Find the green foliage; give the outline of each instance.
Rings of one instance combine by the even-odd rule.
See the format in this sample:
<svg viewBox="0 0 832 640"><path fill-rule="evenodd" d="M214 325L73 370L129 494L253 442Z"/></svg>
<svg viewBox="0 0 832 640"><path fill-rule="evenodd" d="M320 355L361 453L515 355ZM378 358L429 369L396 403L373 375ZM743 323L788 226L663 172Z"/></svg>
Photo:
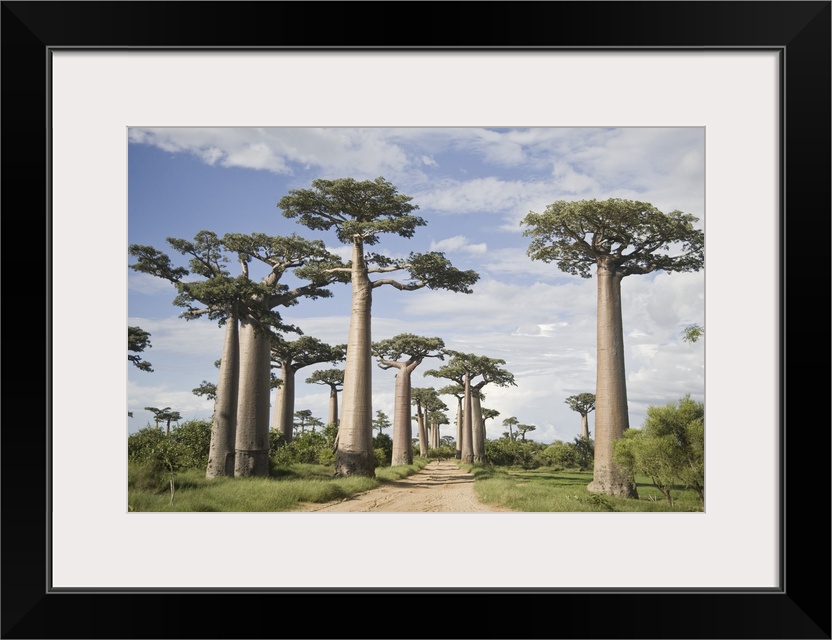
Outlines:
<svg viewBox="0 0 832 640"><path fill-rule="evenodd" d="M661 492L668 504L673 504L672 491L678 482L692 490L704 501L704 404L692 400L689 394L676 403L670 403L664 406L649 406L643 429L632 429L625 431L624 437L616 444L614 455L616 462L633 474L639 473L649 477L656 488Z"/></svg>
<svg viewBox="0 0 832 640"><path fill-rule="evenodd" d="M557 201L547 206L544 213L530 212L520 223L529 227L523 235L532 237L527 253L532 259L556 263L559 269L567 273L585 278L591 277L591 266L604 265L622 275L641 274L662 270L669 272L699 271L704 265L704 232L695 228L696 217L676 210L665 214L649 203L615 198L605 200Z"/></svg>
<svg viewBox="0 0 832 640"><path fill-rule="evenodd" d="M128 436L128 460L134 463L150 465L151 469L164 470L173 473L182 469L204 469L207 465L210 443L211 422L202 420L190 420L172 429L168 436L154 427L146 427Z"/></svg>
<svg viewBox="0 0 832 640"><path fill-rule="evenodd" d="M543 454L547 445L532 441L513 440L502 438L494 440L485 440L485 455L489 464L500 466L516 466L528 469L535 468L547 463Z"/></svg>
<svg viewBox="0 0 832 640"><path fill-rule="evenodd" d="M704 334L704 327L698 324L694 324L683 329L682 334L682 338L684 342L690 343L694 343L698 341Z"/></svg>
<svg viewBox="0 0 832 640"><path fill-rule="evenodd" d="M444 444L438 447L430 447L427 452L426 457L430 460L436 459L447 460L454 459L455 455L455 449L453 444Z"/></svg>
<svg viewBox="0 0 832 640"><path fill-rule="evenodd" d="M586 439L580 437L576 437L571 445L575 452L575 460L580 470L586 470L592 468L594 464L594 441L592 438Z"/></svg>
<svg viewBox="0 0 832 640"><path fill-rule="evenodd" d="M330 464L334 459L333 446L330 434L326 429L322 431L306 431L295 436L291 443L286 444L281 434L273 430L269 432L270 442L270 455L271 463L276 466L287 466L295 464Z"/></svg>
<svg viewBox="0 0 832 640"><path fill-rule="evenodd" d="M332 346L312 336L302 336L292 341L287 341L277 334L271 334L271 357L275 366L280 368L287 364L293 371L315 364L327 362L334 363L344 360L346 351L343 345Z"/></svg>
<svg viewBox="0 0 832 640"><path fill-rule="evenodd" d="M442 351L445 342L439 337L428 338L408 333L403 333L388 339L381 340L373 343L372 348L373 355L381 360L380 365L386 361L392 362L401 360L405 356L412 362L420 362L427 357L444 358Z"/></svg>
<svg viewBox="0 0 832 640"><path fill-rule="evenodd" d="M568 397L565 401L570 409L584 416L591 412L595 409L596 396L592 393L582 393Z"/></svg>
<svg viewBox="0 0 832 640"><path fill-rule="evenodd" d="M199 396L203 396L210 400L216 400L217 386L216 384L203 380L200 385L196 388L192 390L192 394Z"/></svg>
<svg viewBox="0 0 832 640"><path fill-rule="evenodd" d="M333 390L338 391L342 390L344 378L344 369L322 369L314 372L304 381L309 384L317 384L329 386Z"/></svg>
<svg viewBox="0 0 832 640"><path fill-rule="evenodd" d="M373 449L376 462L376 466L390 466L392 463L393 442L391 437L386 434L380 433L373 437Z"/></svg>
<svg viewBox="0 0 832 640"><path fill-rule="evenodd" d="M210 447L211 429L211 422L206 420L189 420L173 428L168 438L180 448L179 459L182 468L199 469L203 470L207 467Z"/></svg>
<svg viewBox="0 0 832 640"><path fill-rule="evenodd" d="M573 469L578 467L576 454L576 450L572 443L568 443L557 440L543 450L543 455L549 465L565 469Z"/></svg>
<svg viewBox="0 0 832 640"><path fill-rule="evenodd" d="M327 230L334 227L338 239L345 244L353 244L355 237L360 237L364 244L371 245L377 244L381 233L394 233L406 238L412 237L417 227L426 225L425 219L410 214L419 207L410 203L413 198L398 193L396 187L380 176L374 180L357 181L351 177L332 180L320 179L313 180L311 189L292 190L277 203L286 218L297 218L302 225L314 230Z"/></svg>
<svg viewBox="0 0 832 640"><path fill-rule="evenodd" d="M134 352L134 354L128 354L128 361L142 371L152 372L151 363L143 360L139 355L134 355L142 352L147 348L151 348L150 338L151 334L143 330L137 326L128 326L128 351Z"/></svg>
<svg viewBox="0 0 832 640"><path fill-rule="evenodd" d="M526 433L532 431L536 430L536 426L532 425L524 424L517 424L516 427L517 431L520 435L522 441L525 441L525 437Z"/></svg>
<svg viewBox="0 0 832 640"><path fill-rule="evenodd" d="M372 422L373 430L377 430L381 435L384 429L389 428L393 425L386 413L381 410L376 410L376 417Z"/></svg>

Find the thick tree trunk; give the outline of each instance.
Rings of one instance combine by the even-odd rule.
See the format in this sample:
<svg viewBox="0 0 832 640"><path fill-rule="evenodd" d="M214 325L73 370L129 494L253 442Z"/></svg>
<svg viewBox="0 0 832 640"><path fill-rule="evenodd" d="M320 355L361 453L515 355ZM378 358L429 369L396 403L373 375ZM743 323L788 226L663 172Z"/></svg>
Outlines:
<svg viewBox="0 0 832 640"><path fill-rule="evenodd" d="M470 382L470 375L466 373L464 380L464 398L465 405L463 415L462 440L461 451L461 461L464 463L470 463L474 462L474 456L472 438L472 392Z"/></svg>
<svg viewBox="0 0 832 640"><path fill-rule="evenodd" d="M327 423L338 427L338 393L335 387L330 386L330 390L329 407Z"/></svg>
<svg viewBox="0 0 832 640"><path fill-rule="evenodd" d="M239 337L238 322L236 318L230 317L226 320L225 336L218 381L217 385L209 451L209 458L206 473L207 478L234 475L234 460L239 369Z"/></svg>
<svg viewBox="0 0 832 640"><path fill-rule="evenodd" d="M335 475L342 477L356 475L374 477L375 461L372 444L372 409L371 318L372 286L367 274L363 253L363 242L356 237L353 244L352 265L352 308L347 346L338 443L335 459Z"/></svg>
<svg viewBox="0 0 832 640"><path fill-rule="evenodd" d="M250 324L243 321L240 328L240 376L237 411L235 476L268 476L269 429L270 365L270 338L268 334L257 330Z"/></svg>
<svg viewBox="0 0 832 640"><path fill-rule="evenodd" d="M590 439L589 438L588 414L581 414L581 435L582 439L586 440Z"/></svg>
<svg viewBox="0 0 832 640"><path fill-rule="evenodd" d="M455 459L461 459L461 444L462 440L463 418L463 398L458 396L457 428L456 430L455 453Z"/></svg>
<svg viewBox="0 0 832 640"><path fill-rule="evenodd" d="M394 399L393 442L392 455L392 466L410 465L413 461L412 448L411 391L411 374L417 363L411 365L397 366L398 372L396 376Z"/></svg>
<svg viewBox="0 0 832 640"><path fill-rule="evenodd" d="M621 302L621 274L599 265L598 272L597 366L595 455L593 480L586 489L591 492L630 498L637 498L637 492L627 473L615 464L613 457L615 444L629 427Z"/></svg>
<svg viewBox="0 0 832 640"><path fill-rule="evenodd" d="M272 428L283 436L284 441L288 443L292 441L293 433L294 410L295 400L295 371L291 364L285 361L281 363L281 378L282 382L277 391L273 422Z"/></svg>
<svg viewBox="0 0 832 640"><path fill-rule="evenodd" d="M421 405L417 405L417 424L419 436L420 450L420 456L424 457L427 455L429 446L426 426L425 421L426 417L422 411Z"/></svg>
<svg viewBox="0 0 832 640"><path fill-rule="evenodd" d="M484 422L482 418L481 403L479 396L479 388L472 391L472 443L474 462L481 463L485 461L485 445Z"/></svg>

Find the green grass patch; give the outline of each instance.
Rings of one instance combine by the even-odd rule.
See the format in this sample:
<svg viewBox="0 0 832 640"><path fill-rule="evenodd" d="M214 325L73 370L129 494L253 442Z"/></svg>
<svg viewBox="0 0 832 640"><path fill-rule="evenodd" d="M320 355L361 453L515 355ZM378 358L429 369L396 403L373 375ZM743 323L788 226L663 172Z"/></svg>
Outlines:
<svg viewBox="0 0 832 640"><path fill-rule="evenodd" d="M297 510L302 503L323 503L346 498L378 487L383 483L397 480L422 470L428 461L420 460L411 465L392 467L378 467L375 478L360 477L335 478L333 465L309 464L297 464L273 467L269 478L224 478L206 479L204 470L194 469L178 472L175 477L175 491L171 502L169 474L154 466L131 463L128 468L128 510L134 512L283 512Z"/></svg>
<svg viewBox="0 0 832 640"><path fill-rule="evenodd" d="M692 491L680 486L676 487L672 493L674 503L672 507L666 503L660 492L644 477L636 476L636 485L639 496L638 500L590 493L586 488L593 478L592 471L560 471L544 467L528 470L517 467L497 467L488 465L467 464L459 466L475 477L475 490L480 500L484 503L524 512L689 512L702 511L698 496Z"/></svg>

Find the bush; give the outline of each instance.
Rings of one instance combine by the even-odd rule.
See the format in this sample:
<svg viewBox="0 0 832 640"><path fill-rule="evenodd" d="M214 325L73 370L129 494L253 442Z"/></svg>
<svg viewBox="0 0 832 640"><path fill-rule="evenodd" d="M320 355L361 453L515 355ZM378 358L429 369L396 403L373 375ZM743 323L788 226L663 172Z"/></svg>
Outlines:
<svg viewBox="0 0 832 640"><path fill-rule="evenodd" d="M616 442L614 456L617 463L632 474L638 473L648 476L654 485L662 494L669 505L673 505L672 491L675 482L680 482L694 491L704 502L704 404L691 400L688 394L677 403L671 403L662 407L648 406L647 415L643 428L626 431L623 438Z"/></svg>
<svg viewBox="0 0 832 640"><path fill-rule="evenodd" d="M443 446L428 449L426 456L427 459L455 459L455 447L452 445L441 445Z"/></svg>
<svg viewBox="0 0 832 640"><path fill-rule="evenodd" d="M503 438L495 440L486 440L485 447L485 452L488 463L499 466L519 466L525 469L537 468L543 464L545 459L542 455L547 446L534 441L514 441L507 438Z"/></svg>
<svg viewBox="0 0 832 640"><path fill-rule="evenodd" d="M128 436L128 461L139 463L152 463L168 469L185 469L189 468L206 469L210 446L211 422L203 420L191 420L173 428L168 436L156 427L148 426Z"/></svg>
<svg viewBox="0 0 832 640"><path fill-rule="evenodd" d="M334 460L334 456L332 438L325 428L324 432L312 431L305 432L295 436L288 445L282 435L270 430L270 458L272 463L277 466L287 466L300 463L309 464L331 464Z"/></svg>
<svg viewBox="0 0 832 640"><path fill-rule="evenodd" d="M392 458L393 442L391 437L386 434L380 433L373 438L374 455L376 462L376 466L390 466L392 463Z"/></svg>
<svg viewBox="0 0 832 640"><path fill-rule="evenodd" d="M206 469L209 457L211 433L211 422L206 420L191 420L171 429L170 438L181 448L180 457L180 463L183 468Z"/></svg>

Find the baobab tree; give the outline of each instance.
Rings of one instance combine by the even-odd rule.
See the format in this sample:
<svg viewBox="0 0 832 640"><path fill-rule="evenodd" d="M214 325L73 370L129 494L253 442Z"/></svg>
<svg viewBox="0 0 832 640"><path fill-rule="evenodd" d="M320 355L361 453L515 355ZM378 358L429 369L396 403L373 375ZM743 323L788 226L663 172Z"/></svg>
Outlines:
<svg viewBox="0 0 832 640"><path fill-rule="evenodd" d="M293 429L298 431L302 434L304 433L307 426L311 427L312 432L315 432L316 427L323 425L322 421L313 415L312 411L308 409L307 409L294 412Z"/></svg>
<svg viewBox="0 0 832 640"><path fill-rule="evenodd" d="M515 438L512 429L512 427L519 424L519 420L514 416L504 419L502 422L503 425L508 427L509 431L508 430L509 440L514 441Z"/></svg>
<svg viewBox="0 0 832 640"><path fill-rule="evenodd" d="M423 457L427 455L429 445L426 414L430 407L432 407L439 395L435 388L431 387L426 388L418 387L411 388L411 404L416 407L416 417L419 437L420 451L420 455Z"/></svg>
<svg viewBox="0 0 832 640"><path fill-rule="evenodd" d="M342 345L331 346L314 337L304 336L292 341L287 341L277 335L272 334L271 357L273 366L281 370L280 384L278 386L273 416L272 429L282 435L286 443L291 442L292 438L295 397L295 380L297 371L308 366L325 362L336 363L344 359L344 349Z"/></svg>
<svg viewBox="0 0 832 640"><path fill-rule="evenodd" d="M441 445L440 432L441 425L445 424L449 424L449 419L445 411L438 409L434 409L427 413L426 418L428 426L429 438L429 443L432 448L437 448Z"/></svg>
<svg viewBox="0 0 832 640"><path fill-rule="evenodd" d="M381 234L392 233L404 238L411 238L417 227L427 224L423 219L412 214L418 207L411 203L412 198L399 193L391 183L380 177L374 180L358 181L352 178L313 180L311 189L292 190L277 203L285 217L298 219L301 224L313 230L334 230L339 241L352 247L352 258L348 268L337 268L333 271L349 275L352 286L352 308L347 345L344 384L338 442L335 459L335 476L375 476L375 463L372 440L372 411L371 322L372 290L385 285L407 291L424 288L439 289L468 293L479 277L474 271L459 271L440 252L414 253L403 259L390 258L376 253L365 253L365 247L378 244ZM371 274L389 274L401 271L406 280L402 281L387 277L371 280Z"/></svg>
<svg viewBox="0 0 832 640"><path fill-rule="evenodd" d="M172 411L170 406L160 409L153 407L145 407L145 410L149 411L154 414L155 426L158 430L160 422L164 421L166 425L165 432L166 435L170 435L170 426L172 421L178 422L181 418L181 413L177 411Z"/></svg>
<svg viewBox="0 0 832 640"><path fill-rule="evenodd" d="M316 371L304 381L308 384L318 384L328 386L330 390L328 412L327 425L331 425L337 428L338 424L338 394L342 389L344 374L343 369L324 369Z"/></svg>
<svg viewBox="0 0 832 640"><path fill-rule="evenodd" d="M151 334L137 326L128 326L128 351L133 352L133 354L128 353L128 361L141 370L147 372L153 372L151 363L144 360L138 354L142 352L147 348L153 347L150 341Z"/></svg>
<svg viewBox="0 0 832 640"><path fill-rule="evenodd" d="M247 308L253 310L240 318L240 375L235 446L235 476L268 476L271 352L275 331L298 330L294 327L285 327L274 308L296 306L300 298L313 299L332 297L332 292L326 287L344 278L335 267L343 264L340 258L329 252L321 240L308 240L294 234L285 237L256 234L226 234L222 241L228 249L237 253L246 278L249 274L248 265L254 260L267 270L259 286L247 299ZM301 282L293 288L281 283L281 279L288 271Z"/></svg>
<svg viewBox="0 0 832 640"><path fill-rule="evenodd" d="M597 275L597 350L595 458L593 480L588 486L589 492L637 498L635 485L626 471L620 468L613 458L615 444L629 427L621 301L621 280L629 275L664 271L668 273L698 271L704 266L704 232L694 226L698 218L680 211L665 214L649 203L613 198L607 200L557 201L547 206L543 213L530 212L520 223L525 226L524 235L532 238L528 250L531 259L555 263L561 271L591 279L591 267L595 266Z"/></svg>
<svg viewBox="0 0 832 640"><path fill-rule="evenodd" d="M536 426L527 424L517 424L517 430L521 437L521 441L525 441L525 433L536 430Z"/></svg>
<svg viewBox="0 0 832 640"><path fill-rule="evenodd" d="M378 366L383 369L397 369L394 392L393 441L392 466L408 465L413 463L411 417L411 374L427 358L443 358L444 341L438 337L428 338L408 333L404 333L374 343L372 349L373 354L378 360Z"/></svg>
<svg viewBox="0 0 832 640"><path fill-rule="evenodd" d="M588 421L588 414L594 410L596 399L595 394L586 392L568 397L565 402L571 410L579 413L581 417L581 439L588 440L590 436Z"/></svg>
<svg viewBox="0 0 832 640"><path fill-rule="evenodd" d="M482 390L485 385L493 383L498 386L516 386L513 375L501 367L506 361L447 349L444 352L451 357L448 364L437 370L426 371L424 375L429 376L443 377L454 381L465 390L464 404L461 455L460 459L464 462L485 462L485 431L481 406ZM469 438L470 439L470 457L467 450ZM477 382L473 382L473 378L481 378Z"/></svg>
<svg viewBox="0 0 832 640"><path fill-rule="evenodd" d="M285 325L275 307L295 305L300 297L318 298L332 295L326 286L340 278L338 274L321 270L341 263L340 259L328 252L321 241L309 241L298 236L274 237L263 234L227 234L220 239L215 233L203 230L197 233L193 241L167 237L167 243L184 256L189 256L189 268L176 267L165 253L147 245L131 245L128 252L138 260L131 268L170 281L178 291L173 303L186 309L180 316L188 320L205 316L226 328L215 402L207 477L243 475L268 475L268 427L270 372L269 343L272 331L298 331L293 327ZM249 266L253 259L266 266L266 274L259 283L249 276ZM281 277L289 270L303 282L292 289L280 283ZM232 277L226 266L230 261L227 254L234 255L241 268L241 276Z"/></svg>
<svg viewBox="0 0 832 640"><path fill-rule="evenodd" d="M457 400L457 413L456 426L455 449L455 459L461 459L461 447L463 423L463 405L465 398L465 392L463 384L452 384L441 388L438 392L439 395L453 395Z"/></svg>

